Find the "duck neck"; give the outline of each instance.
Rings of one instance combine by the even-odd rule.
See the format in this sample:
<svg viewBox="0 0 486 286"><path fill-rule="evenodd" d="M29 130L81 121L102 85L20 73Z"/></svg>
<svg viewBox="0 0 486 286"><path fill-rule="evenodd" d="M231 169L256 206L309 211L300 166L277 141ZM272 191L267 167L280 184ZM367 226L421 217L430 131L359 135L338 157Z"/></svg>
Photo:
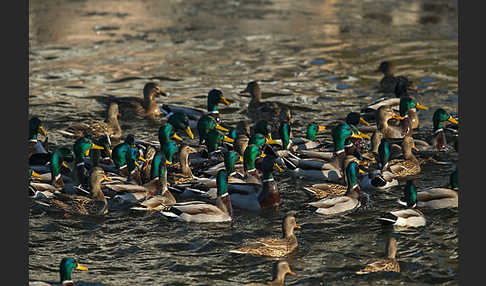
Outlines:
<svg viewBox="0 0 486 286"><path fill-rule="evenodd" d="M97 201L103 201L107 204L107 200L102 191L101 186L101 179L97 179L95 180L91 180L91 188L92 198Z"/></svg>
<svg viewBox="0 0 486 286"><path fill-rule="evenodd" d="M184 149L180 152L180 156L181 170L183 175L187 177L192 177L193 175L189 165L189 158L188 160L189 152L185 149Z"/></svg>
<svg viewBox="0 0 486 286"><path fill-rule="evenodd" d="M231 202L230 197L228 193L226 193L217 197L216 205L218 208L227 214L231 217L233 217L233 211Z"/></svg>
<svg viewBox="0 0 486 286"><path fill-rule="evenodd" d="M262 195L260 204L261 208L269 208L278 206L280 203L280 195L278 190L276 181L273 178L269 179L263 179L262 184Z"/></svg>
<svg viewBox="0 0 486 286"><path fill-rule="evenodd" d="M217 103L209 102L208 101L207 110L209 114L219 113L218 112L218 105Z"/></svg>
<svg viewBox="0 0 486 286"><path fill-rule="evenodd" d="M348 187L345 195L352 198L357 199L359 198L360 193L360 189L359 184L352 185L351 187L348 182Z"/></svg>
<svg viewBox="0 0 486 286"><path fill-rule="evenodd" d="M387 258L394 259L396 258L397 249L397 245L396 240L395 238L391 237L388 242L387 245L387 249L386 254Z"/></svg>
<svg viewBox="0 0 486 286"><path fill-rule="evenodd" d="M261 91L259 90L254 91L250 92L250 93L252 97L250 104L260 103L261 101L261 96L262 98Z"/></svg>
<svg viewBox="0 0 486 286"><path fill-rule="evenodd" d="M389 125L388 124L388 119L390 118L384 118L380 120L377 123L377 129L383 131L387 129L388 129Z"/></svg>
<svg viewBox="0 0 486 286"><path fill-rule="evenodd" d="M105 121L107 124L118 131L122 130L121 129L120 124L119 126L118 115L116 114L108 114L108 115Z"/></svg>

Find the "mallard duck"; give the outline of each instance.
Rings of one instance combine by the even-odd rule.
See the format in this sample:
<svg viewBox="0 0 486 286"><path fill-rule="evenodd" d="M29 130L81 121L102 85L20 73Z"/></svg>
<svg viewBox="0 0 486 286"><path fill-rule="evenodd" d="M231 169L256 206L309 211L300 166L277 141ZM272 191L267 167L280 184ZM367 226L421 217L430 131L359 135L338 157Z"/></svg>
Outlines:
<svg viewBox="0 0 486 286"><path fill-rule="evenodd" d="M84 266L79 264L75 258L70 257L66 257L61 260L59 268L60 278L60 285L65 286L74 286L74 282L71 277L72 272L74 269L83 271L87 271L89 269L88 268ZM48 282L36 281L29 281L29 286L49 286L53 285L51 282L47 283ZM56 284L58 283L53 283Z"/></svg>
<svg viewBox="0 0 486 286"><path fill-rule="evenodd" d="M411 121L409 122L411 123L406 123L410 125L412 129L414 129L418 128L419 124L419 119L417 113L417 109L424 110L428 110L428 107L425 106L419 103L414 99L409 96L401 96L400 101L399 112L400 116L404 118L400 122L401 125L403 125L402 121L407 119Z"/></svg>
<svg viewBox="0 0 486 286"><path fill-rule="evenodd" d="M404 118L395 113L390 107L383 106L378 109L376 113L377 123L377 130L373 134L371 138L371 146L370 151L377 154L379 144L381 143L381 139L386 138L397 139L412 135L412 129L410 124L409 120L404 120L402 125L398 126L393 126L388 124L388 120L392 118L400 120L404 119Z"/></svg>
<svg viewBox="0 0 486 286"><path fill-rule="evenodd" d="M180 112L177 112L173 113L167 117L167 123L173 126L174 127L174 131L185 131L186 134L192 139L194 139L194 136L192 132L188 118L184 113Z"/></svg>
<svg viewBox="0 0 486 286"><path fill-rule="evenodd" d="M206 142L207 136L210 130L215 129L225 132L229 131L229 130L219 125L215 119L212 116L208 115L204 115L199 118L199 119L197 123L197 128L199 136L199 144L202 144Z"/></svg>
<svg viewBox="0 0 486 286"><path fill-rule="evenodd" d="M280 203L280 195L277 184L273 176L273 170L275 166L278 166L276 162L276 157L272 154L264 156L261 167L263 175L261 181L254 183L229 183L228 190L231 200L233 206L242 209L250 211L258 211L269 208L278 207Z"/></svg>
<svg viewBox="0 0 486 286"><path fill-rule="evenodd" d="M383 73L383 77L380 81L380 91L386 93L395 93L397 85L401 84L407 88L415 90L416 88L415 84L410 80L404 76L394 76L394 65L388 61L384 61L380 63L378 69L374 72L379 72Z"/></svg>
<svg viewBox="0 0 486 286"><path fill-rule="evenodd" d="M399 263L396 258L397 248L397 243L396 238L390 235L389 239L386 246L386 251L385 258L374 260L373 262L369 263L362 269L356 272L356 274L368 274L372 272L390 271L395 272L400 272L400 267Z"/></svg>
<svg viewBox="0 0 486 286"><path fill-rule="evenodd" d="M399 228L418 227L425 226L426 222L425 216L421 211L417 209L417 193L416 188L412 180L408 180L403 190L404 192L404 198L402 199L406 204L407 209L392 211L386 213L378 219L383 225L392 225Z"/></svg>
<svg viewBox="0 0 486 286"><path fill-rule="evenodd" d="M458 181L457 168L450 176L450 188L442 187L438 188L436 187L423 190L417 192L417 207L420 208L434 209L449 208L458 208ZM406 204L405 202L399 201L402 204Z"/></svg>
<svg viewBox="0 0 486 286"><path fill-rule="evenodd" d="M160 116L162 113L159 106L155 100L155 97L160 95L167 96L169 95L161 90L160 85L154 82L149 82L144 85L143 91L143 99L139 97L119 97L111 96L103 100L103 101L107 102L107 105L112 102L116 102L118 104L121 115L122 120L128 121L138 117L145 117L154 119Z"/></svg>
<svg viewBox="0 0 486 286"><path fill-rule="evenodd" d="M238 122L235 128L229 131L229 133L228 137L232 138L234 141L233 146L233 150L234 150L240 154L240 156L243 156L245 150L248 145L249 140L251 135L250 136L251 130L250 131L251 126L248 121L241 121L239 122Z"/></svg>
<svg viewBox="0 0 486 286"><path fill-rule="evenodd" d="M331 198L325 198L317 201L308 203L308 205L318 208L314 211L319 214L332 215L354 210L359 207L361 203L359 199L360 195L360 187L358 179L358 165L355 161L351 161L347 166L345 170L347 189L346 193L344 195Z"/></svg>
<svg viewBox="0 0 486 286"><path fill-rule="evenodd" d="M128 177L133 170L135 170L135 166L137 165L136 160L143 159L138 150L135 143L135 138L133 134L128 134L123 142L117 145L113 149L112 154L112 158L117 171L121 176ZM129 167L129 162L133 163ZM129 159L133 159L130 161Z"/></svg>
<svg viewBox="0 0 486 286"><path fill-rule="evenodd" d="M245 286L283 286L285 281L285 277L287 273L293 276L296 276L296 273L292 272L289 265L287 261L280 260L282 261L276 261L273 266L273 268L272 281L268 283L253 283L245 284Z"/></svg>
<svg viewBox="0 0 486 286"><path fill-rule="evenodd" d="M83 137L76 139L73 145L74 159L75 166L73 172L73 178L76 185L84 187L88 187L88 168L85 164L86 157L90 156L90 150L93 149L104 150L104 147L96 145L90 138L86 137Z"/></svg>
<svg viewBox="0 0 486 286"><path fill-rule="evenodd" d="M183 145L179 147L179 167L172 163L169 173L169 182L172 184L178 184L190 182L195 180L189 164L189 155L198 152L195 149L185 144L181 144Z"/></svg>
<svg viewBox="0 0 486 286"><path fill-rule="evenodd" d="M206 145L209 156L211 159L212 154L219 149L223 142L232 143L234 143L234 140L215 128L213 128L208 132L207 137L205 141L205 145Z"/></svg>
<svg viewBox="0 0 486 286"><path fill-rule="evenodd" d="M76 123L71 125L65 130L59 130L60 133L69 137L76 138L84 137L85 136L93 138L99 138L106 134L113 140L119 140L122 136L122 130L119 124L118 119L120 115L117 102L111 102L107 109L106 113L106 117L104 121L92 119L81 122Z"/></svg>
<svg viewBox="0 0 486 286"><path fill-rule="evenodd" d="M441 108L438 108L433 115L433 133L427 142L420 140L416 140L417 145L420 150L419 154L430 151L445 151L449 149L445 135L444 130L443 123L448 121L454 124L459 124L459 122L451 116L448 112Z"/></svg>
<svg viewBox="0 0 486 286"><path fill-rule="evenodd" d="M186 115L189 119L191 128L196 128L197 120L201 118L202 116L207 115L213 118L218 124L222 122L219 113L218 104L223 103L226 105L230 105L230 103L224 96L222 91L217 89L213 89L208 92L207 101L207 111L205 111L198 109L180 106L169 105L167 104L162 105L162 109L169 114L172 112L180 112Z"/></svg>
<svg viewBox="0 0 486 286"><path fill-rule="evenodd" d="M317 133L323 131L327 127L320 125L312 121L308 126L306 130L306 137L291 137L292 132L290 122L286 121L282 121L280 126L278 130L280 139L274 141L268 144L276 144L282 146L282 150L288 150L294 152L302 150L306 150L318 148L322 144L316 141L316 137Z"/></svg>
<svg viewBox="0 0 486 286"><path fill-rule="evenodd" d="M294 233L294 228L302 228L296 224L295 216L289 215L284 218L282 225L283 237L281 238L261 238L244 246L234 250L230 250L230 253L245 254L249 254L257 256L279 257L283 257L294 251L298 246L298 242L296 237Z"/></svg>
<svg viewBox="0 0 486 286"><path fill-rule="evenodd" d="M419 174L421 170L420 164L417 158L413 154L411 149L418 150L414 144L414 139L410 136L406 136L402 142L402 147L403 159L396 159L390 160L390 147L388 141L385 139L382 140L379 147L378 154L381 170L386 170L392 172L395 178L399 179Z"/></svg>
<svg viewBox="0 0 486 286"><path fill-rule="evenodd" d="M250 102L248 107L247 114L249 118L256 122L260 120L267 120L271 126L271 130L272 134L277 131L279 126L280 122L290 120L290 109L286 108L282 108L280 105L275 102L271 102L267 101L265 102L261 101L262 97L262 93L259 85L256 81L252 81L247 84L245 90L241 91L240 94L250 94L252 98Z"/></svg>
<svg viewBox="0 0 486 286"><path fill-rule="evenodd" d="M47 146L44 146L42 142L37 139L39 133L43 135L43 136L47 136L47 130L43 127L42 122L38 117L32 117L29 121L29 126L28 149L28 157L30 158L33 154L42 153L48 153L47 149L46 151ZM47 145L47 137L46 137L45 141L45 145Z"/></svg>
<svg viewBox="0 0 486 286"><path fill-rule="evenodd" d="M76 215L102 216L108 213L108 203L101 189L101 181L105 180L110 181L112 180L106 177L103 170L99 167L96 167L91 170L90 179L89 177L91 198L85 196L75 195L69 195L61 193L55 193L55 197L47 200L37 201L42 206L47 207L47 211L63 212L66 213Z"/></svg>
<svg viewBox="0 0 486 286"><path fill-rule="evenodd" d="M193 201L178 203L161 211L161 214L165 216L188 222L204 223L215 222L225 222L232 221L233 213L230 197L227 191L228 177L226 170L220 170L217 175L217 194L216 205L214 205L198 201Z"/></svg>

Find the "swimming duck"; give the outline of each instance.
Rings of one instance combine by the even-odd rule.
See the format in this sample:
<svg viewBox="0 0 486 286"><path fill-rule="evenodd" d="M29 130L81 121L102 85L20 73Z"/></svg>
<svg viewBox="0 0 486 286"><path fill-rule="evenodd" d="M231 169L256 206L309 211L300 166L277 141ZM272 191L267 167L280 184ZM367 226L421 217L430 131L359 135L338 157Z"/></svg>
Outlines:
<svg viewBox="0 0 486 286"><path fill-rule="evenodd" d="M216 129L225 132L229 131L229 130L219 125L216 120L212 116L208 115L204 115L199 118L199 119L197 123L197 128L199 136L199 144L201 144L205 143L207 136L208 132L213 129Z"/></svg>
<svg viewBox="0 0 486 286"><path fill-rule="evenodd" d="M136 148L135 139L134 134L130 134L126 136L123 142L117 145L113 149L112 154L112 158L116 168L119 174L125 177L127 177L133 169L129 170L128 162L129 154L132 148ZM134 155L136 151L132 150L132 155Z"/></svg>
<svg viewBox="0 0 486 286"><path fill-rule="evenodd" d="M412 129L414 129L418 128L419 124L419 119L417 115L417 109L424 110L428 110L428 107L425 106L419 103L414 99L409 96L403 96L400 98L399 115L405 119L400 120L400 124L403 125L403 120L407 119L410 120L410 123L406 123L410 125Z"/></svg>
<svg viewBox="0 0 486 286"><path fill-rule="evenodd" d="M87 120L83 122L79 122L71 125L65 130L58 130L62 134L70 137L77 138L84 137L99 138L106 134L113 140L119 140L122 136L122 130L119 124L118 119L120 115L117 102L111 102L107 109L106 113L106 117L104 121L97 120L93 119Z"/></svg>
<svg viewBox="0 0 486 286"><path fill-rule="evenodd" d="M198 201L193 201L177 203L161 211L161 214L165 216L188 222L204 223L215 222L225 222L232 221L233 213L230 197L227 191L228 177L226 170L220 170L217 175L217 194L216 205L214 205Z"/></svg>
<svg viewBox="0 0 486 286"><path fill-rule="evenodd" d="M458 181L457 168L450 176L450 188L443 187L437 188L430 188L423 190L417 192L417 207L420 208L436 209L445 208L458 208ZM398 202L404 205L404 202L400 201Z"/></svg>
<svg viewBox="0 0 486 286"><path fill-rule="evenodd" d="M390 138L394 139L401 138L412 135L412 130L411 125L405 123L410 123L410 120L403 120L404 124L400 126L392 126L388 124L388 120L393 118L400 120L405 119L392 111L391 107L383 106L378 109L376 113L377 123L377 130L373 134L371 138L371 152L377 153L379 144L381 143L381 139L386 138Z"/></svg>
<svg viewBox="0 0 486 286"><path fill-rule="evenodd" d="M416 188L412 180L408 180L403 190L404 194L403 200L406 204L407 209L392 211L386 213L378 219L383 225L392 225L399 228L418 227L425 226L426 222L425 216L421 211L417 209L417 193Z"/></svg>
<svg viewBox="0 0 486 286"><path fill-rule="evenodd" d="M389 144L387 140L384 138L380 144L378 152L379 162L381 170L386 170L392 172L397 179L415 175L419 174L421 170L420 164L418 160L411 151L411 149L418 150L414 144L414 140L411 136L407 136L402 140L402 145L403 159L396 159L390 160L391 153Z"/></svg>
<svg viewBox="0 0 486 286"><path fill-rule="evenodd" d="M47 132L45 128L43 127L42 122L38 117L32 117L29 121L29 126L28 149L28 157L30 158L33 154L40 153L49 153L46 149L47 142L48 138L46 137L44 145L41 141L40 142L37 138L39 133L43 135L43 136L47 136Z"/></svg>
<svg viewBox="0 0 486 286"><path fill-rule="evenodd" d="M292 272L289 265L287 261L280 260L282 261L276 261L273 266L273 268L272 281L268 283L253 283L245 284L245 286L283 286L285 281L285 277L287 273L293 276L296 276L296 273Z"/></svg>
<svg viewBox="0 0 486 286"><path fill-rule="evenodd" d="M227 136L220 131L215 128L213 128L208 132L207 137L205 141L205 145L206 145L209 156L211 158L213 154L217 151L222 144L223 142L234 143L233 139Z"/></svg>
<svg viewBox="0 0 486 286"><path fill-rule="evenodd" d="M345 170L345 176L347 187L346 193L344 195L331 198L326 198L315 201L307 204L317 208L315 212L319 214L332 215L354 210L359 207L361 203L359 199L360 195L360 187L358 179L358 165L355 161L351 161L347 166Z"/></svg>
<svg viewBox="0 0 486 286"><path fill-rule="evenodd" d="M112 180L106 177L103 170L99 167L94 167L91 171L89 179L91 198L85 196L75 195L69 195L61 193L55 193L54 198L42 201L38 201L39 205L47 207L48 211L62 212L77 215L101 216L108 213L107 201L101 189L101 181L105 180L110 181Z"/></svg>
<svg viewBox="0 0 486 286"><path fill-rule="evenodd" d="M221 123L221 120L218 108L218 104L223 103L228 106L230 103L224 96L222 91L217 89L213 89L208 92L207 101L207 111L200 110L198 109L179 106L170 105L164 104L162 107L163 110L169 114L172 112L180 112L186 115L191 123L190 125L193 129L196 125L196 121L205 115L212 117L218 124Z"/></svg>
<svg viewBox="0 0 486 286"><path fill-rule="evenodd" d="M108 102L108 103L115 102L118 104L121 115L122 120L128 121L137 117L145 117L155 119L161 115L162 113L156 101L155 102L155 97L160 95L167 96L169 95L161 90L160 85L154 82L149 82L144 85L143 92L143 99L139 97L119 97L111 96L104 100Z"/></svg>
<svg viewBox="0 0 486 286"><path fill-rule="evenodd" d="M83 271L87 271L89 269L88 268L84 266L79 264L75 258L70 257L66 257L61 260L59 267L60 279L60 285L65 286L74 286L74 282L71 277L72 272L74 269ZM29 281L29 286L49 286L53 285L53 284L40 281Z"/></svg>
<svg viewBox="0 0 486 286"><path fill-rule="evenodd" d="M239 153L240 156L243 156L245 150L248 145L249 140L251 135L250 136L251 131L250 129L251 127L249 122L247 121L241 121L239 122L238 122L235 128L229 131L228 137L232 138L234 141L233 146L233 150L234 150Z"/></svg>
<svg viewBox="0 0 486 286"><path fill-rule="evenodd" d="M446 139L443 124L444 122L448 121L454 124L459 124L459 122L451 116L448 112L441 108L438 108L433 115L433 133L427 142L420 140L416 140L417 145L421 151L444 151L448 150L447 140Z"/></svg>
<svg viewBox="0 0 486 286"><path fill-rule="evenodd" d="M172 167L169 171L169 182L172 184L179 184L194 181L194 176L191 170L189 163L189 155L198 152L195 149L185 144L180 146L179 159L179 166L172 164L171 167Z"/></svg>
<svg viewBox="0 0 486 286"><path fill-rule="evenodd" d="M99 146L93 143L91 139L87 137L83 137L76 139L73 145L74 159L75 166L73 172L73 177L74 181L77 186L86 187L88 186L88 170L89 168L85 165L85 161L86 157L90 156L90 150L93 149L104 150L104 147Z"/></svg>
<svg viewBox="0 0 486 286"><path fill-rule="evenodd" d="M415 84L410 80L404 76L394 76L394 65L388 61L384 61L380 63L378 69L374 72L379 72L383 73L383 77L380 81L380 91L386 93L394 93L398 84L403 84L406 88L415 90L416 88Z"/></svg>
<svg viewBox="0 0 486 286"><path fill-rule="evenodd" d="M362 269L356 272L356 274L368 274L372 272L390 271L395 272L400 272L400 267L399 263L396 258L397 248L397 243L396 238L390 235L389 239L386 246L386 251L385 258L374 260L373 262L369 263Z"/></svg>
<svg viewBox="0 0 486 286"><path fill-rule="evenodd" d="M257 256L280 257L286 256L295 250L298 246L298 242L296 237L294 233L294 228L300 229L301 227L296 224L295 216L289 215L284 218L282 225L283 238L261 238L235 250L230 250L230 253L245 254L249 254Z"/></svg>
<svg viewBox="0 0 486 286"><path fill-rule="evenodd" d="M173 126L175 131L180 131L184 130L187 135L192 139L194 139L194 136L191 129L188 118L184 113L180 112L177 112L173 113L167 117L167 123Z"/></svg>

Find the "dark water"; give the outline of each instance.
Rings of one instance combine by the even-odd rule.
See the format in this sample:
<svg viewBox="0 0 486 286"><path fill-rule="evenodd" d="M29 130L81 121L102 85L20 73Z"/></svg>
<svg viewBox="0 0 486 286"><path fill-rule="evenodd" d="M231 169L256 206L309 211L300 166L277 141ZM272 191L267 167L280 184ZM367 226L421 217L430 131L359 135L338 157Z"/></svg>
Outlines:
<svg viewBox="0 0 486 286"><path fill-rule="evenodd" d="M244 114L249 98L237 96L249 80L259 80L266 99L287 103L293 107L296 135L302 134L301 127L313 118L326 125L378 97L377 84L381 76L373 72L383 59L393 60L397 65L397 74L405 74L415 81L420 91L419 101L430 109L420 112L419 136L430 132L432 114L438 106L457 114L458 94L458 39L457 6L455 1L255 1L91 1L44 1L30 0L29 5L29 59L30 115L38 115L48 128L51 147L73 144L55 131L68 123L89 118L103 118L104 110L92 97L102 95L137 96L148 80L157 81L170 96L159 101L205 108L207 92L213 88L220 88L233 104L221 108L222 118L231 125L245 118ZM395 285L458 284L458 209L427 211L427 227L399 234L397 255L402 267L402 273L358 276L353 273L372 258L383 256L385 235L376 219L383 212L397 207L395 201L402 194L399 187L373 195L374 209L331 218L315 215L303 203L310 201L300 188L309 182L297 181L286 174L277 174L283 204L277 212L260 214L236 213L234 224L200 225L171 222L159 215L143 216L130 213L111 213L102 221L86 221L51 217L45 214L31 214L29 222L29 275L31 280L58 281L58 263L63 256L76 256L90 271L73 273L74 280L112 285L235 285L271 279L272 260L262 258L229 254L229 250L246 240L266 235L280 236L280 221L288 211L296 211L297 222L304 227L296 232L301 247L288 260L297 277L287 277L286 285ZM415 184L420 188L447 184L451 166L425 165ZM138 138L156 140L157 125L150 125L143 121L121 122L124 131L134 133ZM318 139L331 139L328 131L320 135Z"/></svg>

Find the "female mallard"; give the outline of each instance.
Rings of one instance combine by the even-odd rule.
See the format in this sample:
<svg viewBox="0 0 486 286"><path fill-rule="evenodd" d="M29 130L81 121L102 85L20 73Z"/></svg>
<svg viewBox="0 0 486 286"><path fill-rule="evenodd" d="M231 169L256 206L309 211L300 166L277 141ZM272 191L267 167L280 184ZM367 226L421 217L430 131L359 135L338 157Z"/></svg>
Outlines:
<svg viewBox="0 0 486 286"><path fill-rule="evenodd" d="M231 130L228 137L234 139L233 148L236 152L238 152L240 156L243 156L245 150L248 145L251 131L250 130L251 127L249 122L247 121L240 121L233 130Z"/></svg>
<svg viewBox="0 0 486 286"><path fill-rule="evenodd" d="M296 237L294 233L294 228L302 228L296 224L295 217L291 215L287 215L283 221L282 225L283 237L281 238L261 238L242 247L234 250L230 250L230 253L245 254L249 254L257 256L280 257L286 256L290 253L294 251L298 246L298 242Z"/></svg>
<svg viewBox="0 0 486 286"><path fill-rule="evenodd" d="M74 282L71 277L72 272L74 269L83 271L87 271L89 269L88 268L79 264L75 258L70 257L66 257L61 260L59 267L60 279L60 285L65 286L74 286ZM50 282L48 283L40 281L29 281L29 286L49 286L54 285Z"/></svg>
<svg viewBox="0 0 486 286"><path fill-rule="evenodd" d="M401 200L405 202L407 209L392 211L386 213L378 219L383 225L392 225L396 227L400 227L404 228L411 227L418 227L425 226L426 220L424 214L416 208L417 206L417 192L412 180L408 180L404 189L404 198Z"/></svg>
<svg viewBox="0 0 486 286"><path fill-rule="evenodd" d="M230 197L227 191L228 177L226 170L220 170L217 175L217 194L216 205L214 205L198 201L193 201L178 203L161 211L161 214L168 217L172 217L182 221L199 223L222 222L232 221L233 213Z"/></svg>
<svg viewBox="0 0 486 286"><path fill-rule="evenodd" d="M389 239L386 246L386 255L385 253L386 258L378 259L372 262L367 264L364 268L356 272L356 274L368 274L372 272L390 271L395 272L400 272L400 267L399 263L396 258L397 248L397 243L396 238L390 235Z"/></svg>
<svg viewBox="0 0 486 286"><path fill-rule="evenodd" d="M189 155L197 152L197 150L185 144L180 146L179 157L179 164L172 164L169 170L169 182L174 185L191 182L195 180L189 164Z"/></svg>
<svg viewBox="0 0 486 286"><path fill-rule="evenodd" d="M135 118L140 117L145 117L154 119L161 116L161 111L156 101L155 102L155 97L161 95L168 96L160 87L156 82L150 82L146 83L143 89L143 99L138 97L119 97L111 96L106 100L110 103L115 102L118 104L121 115L122 120L128 121Z"/></svg>
<svg viewBox="0 0 486 286"><path fill-rule="evenodd" d="M381 142L381 139L386 138L390 138L397 139L412 135L412 131L411 124L405 124L411 122L408 120L403 120L404 124L400 126L393 126L389 125L388 121L393 118L400 120L404 118L395 113L390 107L383 106L379 108L376 113L377 123L377 130L373 134L371 138L371 152L376 153L378 152L378 147Z"/></svg>
<svg viewBox="0 0 486 286"><path fill-rule="evenodd" d="M410 136L406 136L402 142L402 147L403 159L398 159L390 160L390 155L391 155L389 143L386 139L382 140L379 147L378 154L380 165L382 170L388 170L394 174L395 178L399 179L419 174L421 170L420 164L418 160L413 154L412 149L418 150L414 144L414 139Z"/></svg>
<svg viewBox="0 0 486 286"><path fill-rule="evenodd" d="M397 85L401 84L410 89L416 89L415 84L410 80L404 76L394 76L394 65L388 61L384 61L380 63L378 69L374 72L379 72L383 73L383 77L380 81L380 91L384 93L395 93Z"/></svg>
<svg viewBox="0 0 486 286"><path fill-rule="evenodd" d="M46 145L47 143L47 137L46 138L44 145L42 143L42 142L37 139L39 133L43 135L43 136L47 136L47 130L43 127L42 122L38 117L32 117L29 121L29 127L28 150L28 157L30 158L33 154L42 153L48 153L46 150L47 146L43 146Z"/></svg>
<svg viewBox="0 0 486 286"><path fill-rule="evenodd" d="M293 276L296 276L296 273L292 272L289 265L287 261L280 260L282 261L276 261L273 266L273 268L272 281L268 283L253 283L245 284L245 286L283 286L285 281L285 277L287 273Z"/></svg>
<svg viewBox="0 0 486 286"><path fill-rule="evenodd" d="M180 106L168 105L164 104L162 107L163 110L169 114L172 112L180 112L186 115L190 121L190 125L193 129L196 125L196 121L205 115L212 117L218 124L221 123L221 120L218 108L218 104L223 103L226 105L230 105L230 103L224 96L222 91L217 89L213 89L208 92L207 101L207 111L205 111L198 109Z"/></svg>
<svg viewBox="0 0 486 286"><path fill-rule="evenodd" d="M112 102L107 109L105 121L96 120L92 119L82 122L76 123L70 126L65 130L60 130L59 132L70 137L77 138L83 137L85 136L93 138L99 138L106 134L111 137L109 139L118 140L122 137L122 130L119 124L118 119L120 115L117 102Z"/></svg>
<svg viewBox="0 0 486 286"><path fill-rule="evenodd" d="M61 193L55 193L54 198L43 201L39 201L39 205L46 206L48 211L62 212L77 215L101 216L108 213L108 206L107 201L101 189L101 183L103 180L112 181L107 177L106 177L103 170L99 167L96 167L91 170L90 179L89 177L91 198L85 196L73 195L68 195Z"/></svg>
<svg viewBox="0 0 486 286"><path fill-rule="evenodd" d="M458 181L457 168L450 176L450 188L443 187L439 188L430 188L417 192L417 207L420 208L436 209L445 208L458 208Z"/></svg>
<svg viewBox="0 0 486 286"><path fill-rule="evenodd" d="M448 121L454 124L459 124L459 122L451 116L448 112L441 108L438 108L434 113L432 118L433 122L433 133L427 142L420 140L416 140L417 145L422 152L426 151L445 151L449 149L447 142L444 131L443 123Z"/></svg>
<svg viewBox="0 0 486 286"><path fill-rule="evenodd" d="M331 198L326 198L313 202L307 204L317 208L315 212L321 214L328 215L332 215L341 213L353 210L359 207L361 203L359 199L360 195L360 186L358 180L358 165L355 161L351 161L347 166L345 170L345 177L347 185L347 189L344 195Z"/></svg>

